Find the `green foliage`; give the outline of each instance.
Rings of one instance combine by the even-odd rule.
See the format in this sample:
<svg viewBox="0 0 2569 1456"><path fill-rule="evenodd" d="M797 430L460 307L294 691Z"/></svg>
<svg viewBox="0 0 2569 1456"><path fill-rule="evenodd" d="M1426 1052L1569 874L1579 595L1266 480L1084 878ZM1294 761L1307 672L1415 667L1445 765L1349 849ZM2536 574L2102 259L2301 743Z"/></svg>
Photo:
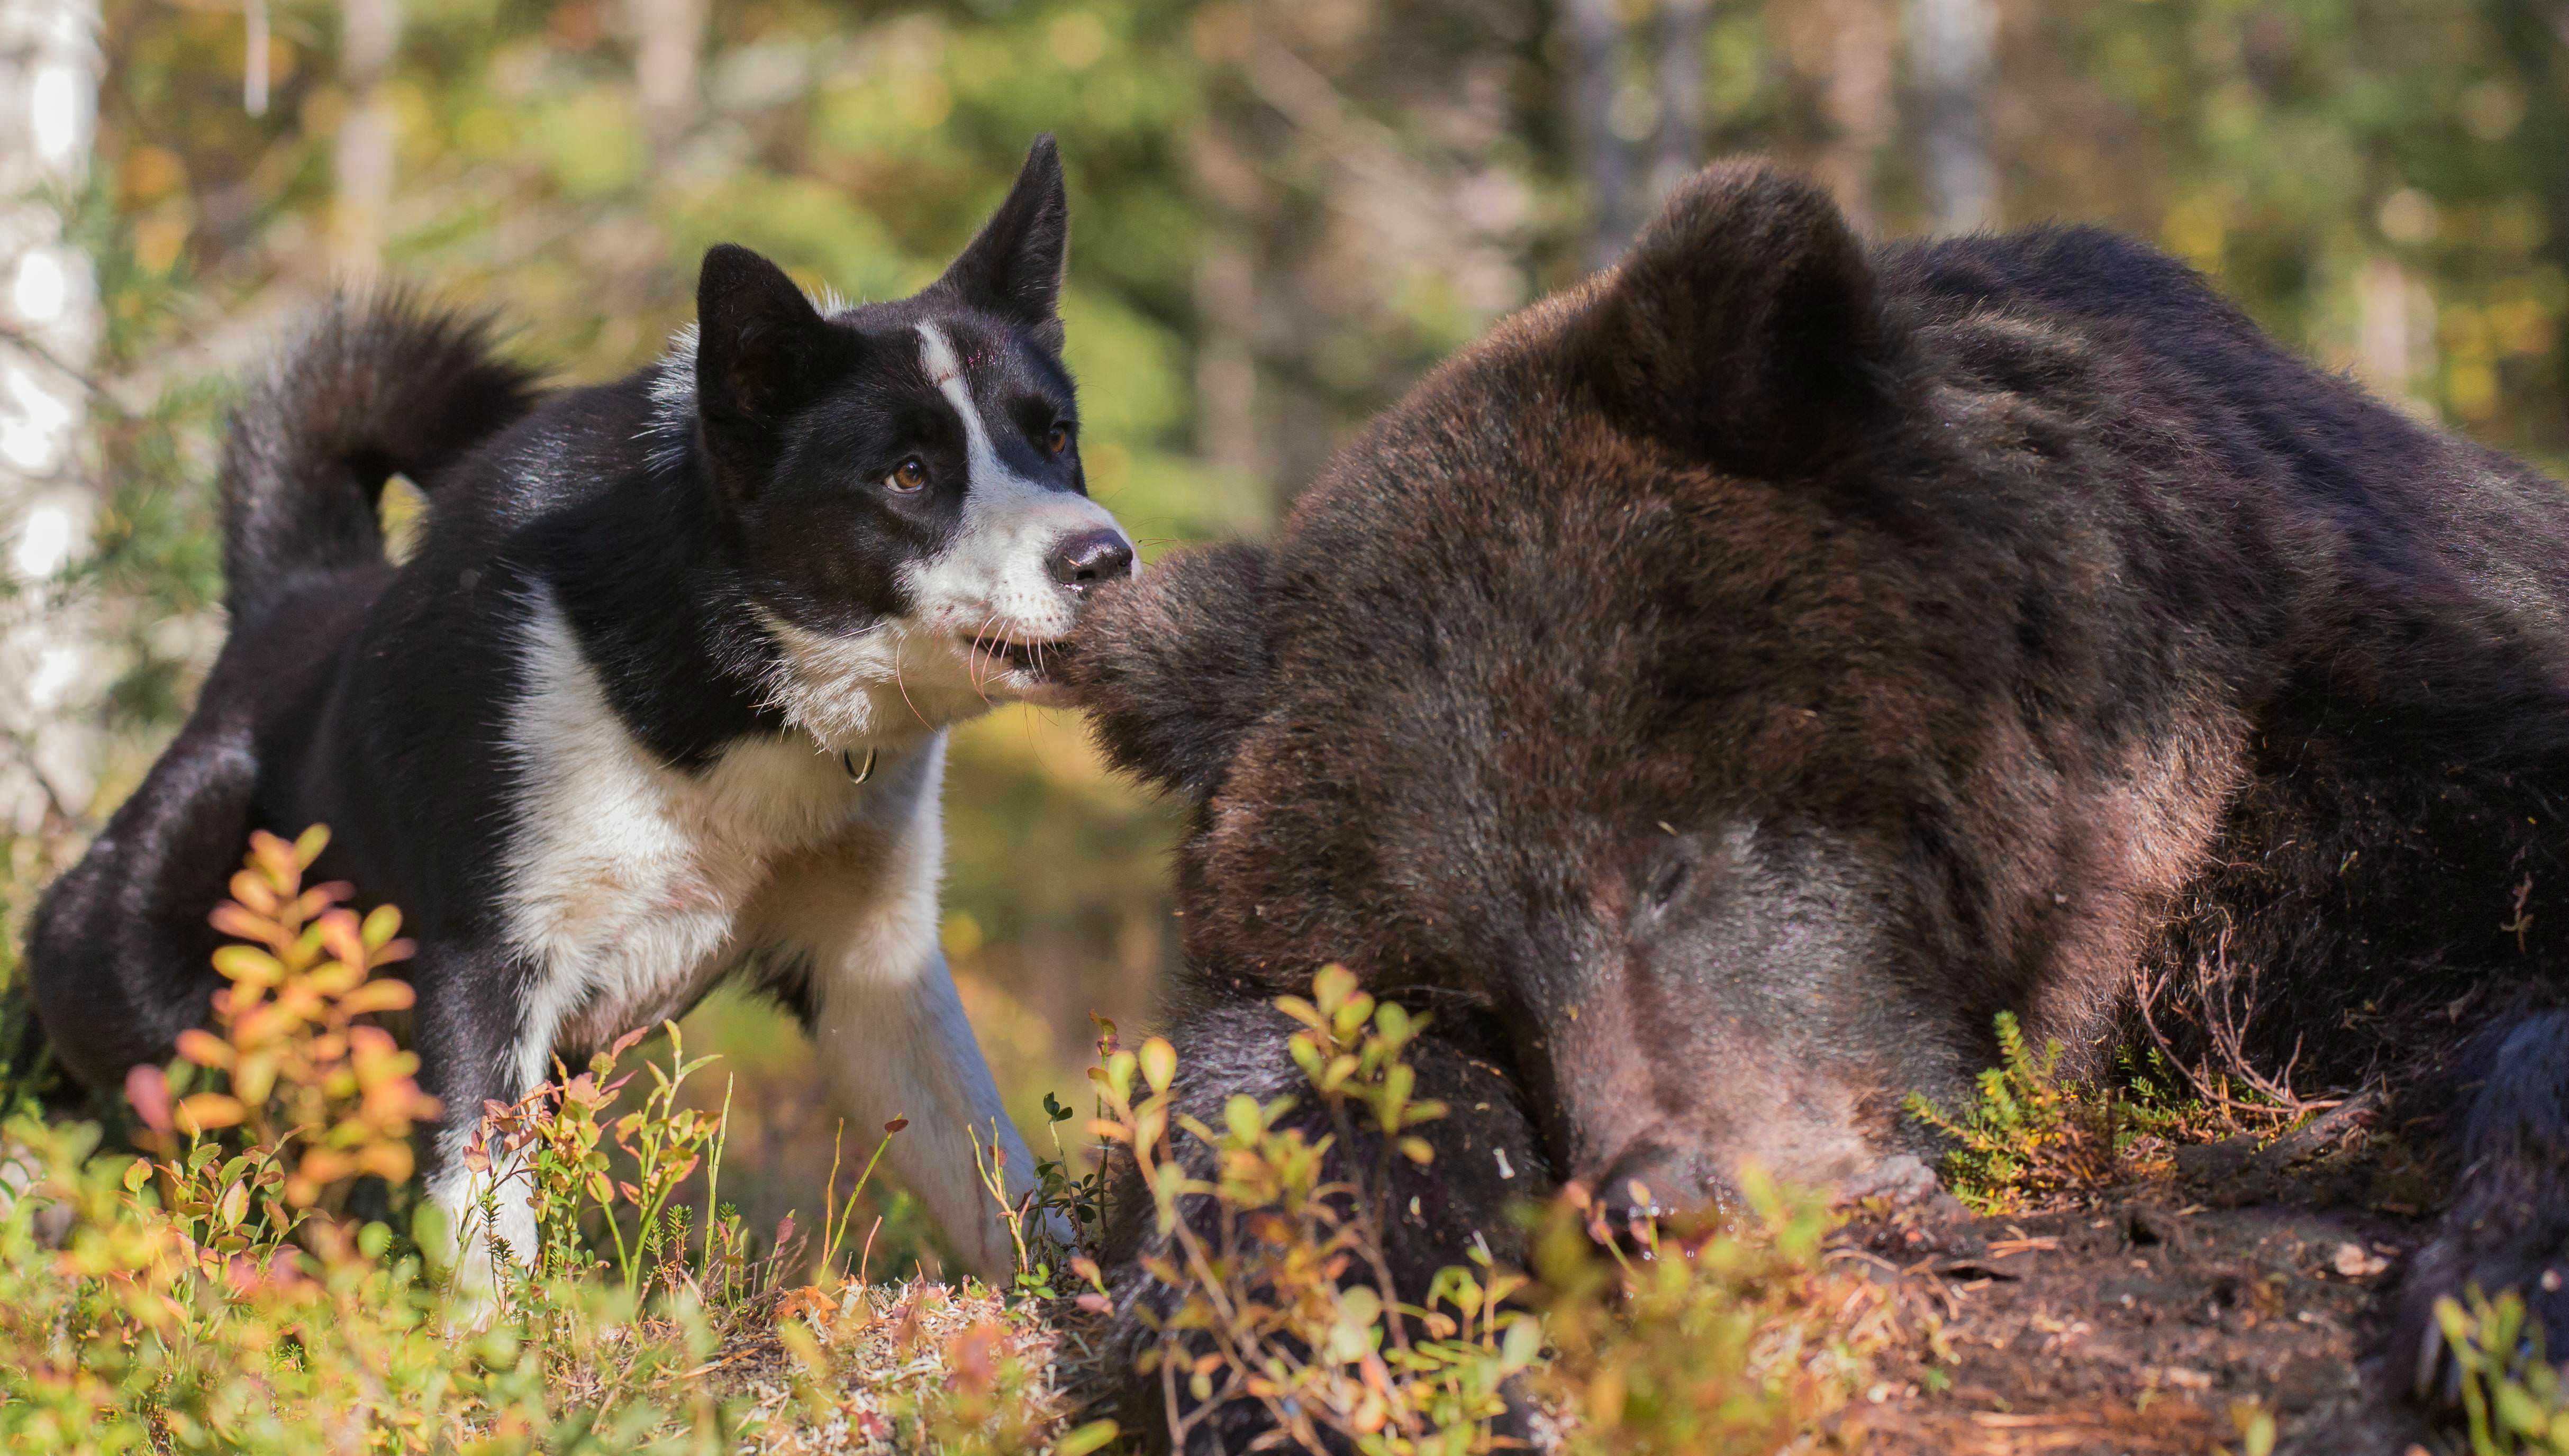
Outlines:
<svg viewBox="0 0 2569 1456"><path fill-rule="evenodd" d="M1946 1188L1985 1214L2013 1211L2055 1195L2110 1185L2122 1175L2121 1141L2130 1126L2111 1091L2060 1076L2061 1045L2055 1041L2034 1052L2013 1013L2001 1011L1994 1022L2002 1062L1979 1075L1977 1102L1952 1114L1913 1092L1904 1105L1912 1117L1946 1136L1952 1142L1940 1169Z"/></svg>
<svg viewBox="0 0 2569 1456"><path fill-rule="evenodd" d="M2541 1322L2529 1319L2522 1295L2508 1290L2492 1301L2473 1289L2466 1303L2448 1296L2437 1301L2434 1311L2449 1356L2457 1367L2472 1456L2569 1456L2569 1379L2546 1357Z"/></svg>
<svg viewBox="0 0 2569 1456"><path fill-rule="evenodd" d="M213 1451L279 1456L342 1451L708 1451L727 1449L738 1422L702 1389L662 1394L713 1348L716 1327L693 1297L668 1298L643 1319L634 1287L560 1278L462 1342L413 1252L388 1224L351 1213L360 1180L407 1180L412 1124L436 1110L411 1078L417 1063L368 1018L409 1005L408 987L373 973L407 953L389 908L361 919L336 906L346 887L300 884L327 835L316 829L292 844L260 835L215 923L240 939L215 954L229 987L216 996L213 1028L183 1038L183 1076L143 1067L128 1083L149 1158L102 1153L97 1126L14 1118L7 1131L22 1189L0 1213L0 1444L21 1452ZM526 1311L541 1310L546 1338L532 1339ZM50 1231L68 1226L59 1253L45 1248Z"/></svg>
<svg viewBox="0 0 2569 1456"><path fill-rule="evenodd" d="M572 1077L556 1065L556 1078L509 1107L489 1110L465 1156L468 1168L495 1177L485 1207L512 1181L523 1181L538 1216L538 1249L500 1252L504 1263L522 1265L537 1281L582 1277L605 1268L598 1255L611 1254L611 1270L624 1284L646 1293L655 1285L668 1290L687 1277L688 1218L676 1197L685 1179L707 1161L704 1269L728 1276L739 1261L727 1255L745 1243L736 1219L722 1217L717 1201L724 1125L720 1117L682 1106L678 1098L686 1081L712 1058L686 1059L680 1029L669 1023L670 1064L645 1063L652 1083L636 1108L610 1120L608 1114L634 1073L615 1075L619 1061L648 1031L638 1028L592 1056L585 1070ZM717 1295L738 1293L725 1277Z"/></svg>
<svg viewBox="0 0 2569 1456"><path fill-rule="evenodd" d="M1489 1421L1503 1409L1502 1384L1532 1366L1542 1340L1536 1319L1510 1305L1524 1278L1481 1262L1441 1272L1421 1302L1403 1301L1388 1271L1381 1219L1393 1158L1426 1164L1433 1153L1410 1129L1445 1115L1442 1105L1412 1099L1416 1075L1400 1055L1423 1022L1361 990L1343 966L1319 971L1310 998L1283 997L1278 1006L1302 1024L1290 1046L1332 1131L1314 1138L1284 1121L1298 1099L1230 1099L1220 1129L1174 1111L1177 1052L1158 1037L1134 1051L1114 1051L1092 1075L1102 1107L1094 1132L1130 1152L1171 1251L1145 1267L1178 1296L1142 1366L1171 1396L1172 1442L1183 1446L1185 1431L1236 1401L1260 1406L1287 1440L1314 1452L1336 1441L1370 1456L1461 1456L1493 1450ZM1375 1164L1330 1178L1330 1152L1365 1140L1381 1149ZM1180 1134L1211 1155L1214 1177L1199 1177L1174 1141ZM1210 1211L1210 1231L1186 1214ZM1182 1391L1193 1405L1178 1415Z"/></svg>
<svg viewBox="0 0 2569 1456"><path fill-rule="evenodd" d="M697 1169L718 1173L727 1119L684 1105L684 1087L708 1060L688 1057L673 1027L667 1059L622 1071L638 1033L486 1119L472 1156L483 1171L526 1182L541 1236L474 1328L425 1274L417 1246L392 1223L354 1210L407 1198L413 1125L438 1110L416 1087L416 1061L371 1020L411 1004L407 986L376 973L407 955L393 909L359 918L341 907L347 887L301 883L328 836L317 828L291 843L260 834L213 922L236 939L213 957L225 980L209 1028L184 1035L177 1073L143 1067L128 1083L145 1158L105 1151L97 1124L9 1120L10 1184L0 1210L0 1445L13 1452L208 1451L273 1456L351 1452L730 1452L747 1441L794 1450L806 1409L846 1413L943 1449L1020 1452L1048 1440L1063 1418L1034 1320L982 1301L966 1335L943 1339L919 1321L875 1321L879 1349L951 1377L906 1392L876 1367L805 1362L794 1405L761 1404L761 1387L706 1381L705 1374L749 1357L790 1361L813 1349L811 1310L836 1298L818 1287L781 1290L800 1256L788 1229L762 1254L706 1176L701 1223L679 1198ZM1066 1436L1063 1450L1092 1451L1114 1434L1111 1424Z"/></svg>
<svg viewBox="0 0 2569 1456"><path fill-rule="evenodd" d="M2249 1080L2215 1067L2180 1064L2159 1047L2119 1055L2112 1075L2094 1080L2066 1077L2060 1069L2065 1049L2055 1040L2034 1051L2012 1013L2002 1011L1994 1020L2000 1062L1978 1074L1976 1098L1962 1109L1947 1109L1914 1092L1903 1103L1908 1116L1943 1135L1948 1145L1938 1168L1946 1188L1982 1214L2018 1212L2169 1171L2171 1149L2180 1145L2289 1136L2327 1104L2301 1101L2272 1079Z"/></svg>
<svg viewBox="0 0 2569 1456"><path fill-rule="evenodd" d="M1017 1269L1011 1287L1016 1295L1045 1301L1061 1300L1064 1275L1077 1274L1094 1289L1101 1287L1096 1266L1079 1252L1094 1245L1104 1234L1106 1183L1102 1160L1062 1147L1059 1130L1077 1115L1048 1091L1042 1102L1055 1155L1036 1161L1033 1194L1021 1203L1011 1203L1005 1192L1005 1149L994 1145L984 1153L977 1133L974 1139L976 1166L1011 1235ZM1100 1059L1110 1058L1114 1050L1114 1024L1101 1018Z"/></svg>
<svg viewBox="0 0 2569 1456"><path fill-rule="evenodd" d="M1823 1245L1837 1223L1819 1197L1787 1193L1753 1170L1742 1180L1744 1208L1737 1217L1694 1216L1645 1227L1643 1243L1650 1257L1636 1259L1589 1224L1590 1211L1564 1202L1549 1210L1537 1227L1534 1245L1550 1358L1534 1379L1572 1418L1570 1450L1578 1456L1722 1456L1772 1452L1820 1429L1862 1386L1876 1354L1896 1336L1892 1303L1883 1289L1865 1279L1830 1272Z"/></svg>
<svg viewBox="0 0 2569 1456"><path fill-rule="evenodd" d="M2247 14L2218 0L2173 5L2083 4L2042 8L2035 22L2087 87L2086 102L2119 111L2150 137L2147 180L2107 167L2075 181L2064 167L2042 181L2068 191L2066 215L2119 216L2217 277L2263 322L2337 360L2355 357L2369 307L2379 328L2385 305L2411 328L2405 379L2370 379L2517 447L2559 458L2569 336L2560 326L2568 302L2569 111L2559 104L2564 54L2533 7L2441 0L2392 5L2297 0ZM2097 140L2060 135L2026 150L2038 161L2095 155Z"/></svg>
<svg viewBox="0 0 2569 1456"><path fill-rule="evenodd" d="M407 1180L412 1125L437 1111L373 1016L408 1006L408 989L378 972L405 956L397 910L346 911L346 888L301 883L327 836L316 828L292 844L261 834L214 921L229 933L212 1027L184 1037L179 1074L144 1068L129 1084L147 1158L102 1152L95 1124L10 1123L25 1192L0 1212L0 1441L29 1452L710 1451L748 1443L794 1451L821 1429L901 1450L1088 1456L1121 1438L1112 1420L1078 1421L1055 1376L1054 1319L1076 1326L1106 1310L1101 1271L1057 1233L1102 1226L1102 1180L1057 1139L1026 1205L1006 1210L1020 1254L1012 1306L975 1291L847 1281L787 1288L791 1238L762 1255L717 1195L727 1119L686 1105L686 1084L703 1066L672 1027L668 1057L628 1069L637 1033L485 1120L470 1159L486 1175L525 1182L540 1233L480 1329L462 1329L394 1224L357 1214L359 1186ZM1303 1450L1339 1441L1371 1456L1469 1456L1498 1449L1489 1424L1520 1380L1568 1415L1581 1452L1747 1451L1825 1421L1846 1400L1891 1329L1881 1292L1828 1272L1819 1251L1832 1224L1821 1206L1749 1178L1744 1220L1646 1227L1647 1261L1597 1241L1572 1205L1554 1207L1538 1234L1540 1284L1485 1258L1441 1272L1415 1303L1393 1291L1379 1197L1395 1167L1434 1159L1417 1129L1447 1114L1417 1092L1405 1052L1425 1023L1332 965L1279 1006L1300 1023L1291 1047L1328 1132L1285 1125L1298 1099L1232 1100L1217 1127L1173 1113L1178 1055L1164 1039L1125 1051L1105 1024L1092 1130L1132 1154L1178 1252L1153 1272L1181 1291L1147 1369L1206 1402L1257 1401ZM782 1362L791 1378L782 1403L701 1376L753 1355ZM845 1210L826 1216L822 1269L844 1262ZM1333 1149L1379 1150L1344 1180L1325 1176ZM1210 1155L1210 1178L1177 1156L1178 1138ZM1178 1218L1182 1205L1217 1213L1210 1236ZM701 1222L680 1192L704 1170ZM59 1255L41 1244L69 1216Z"/></svg>
<svg viewBox="0 0 2569 1456"><path fill-rule="evenodd" d="M1310 997L1284 996L1277 1005L1301 1024L1291 1049L1310 1091L1265 1103L1235 1096L1217 1128L1172 1112L1178 1057L1165 1040L1109 1055L1097 1072L1100 1137L1130 1150L1172 1251L1148 1270L1179 1295L1142 1367L1194 1408L1172 1422L1171 1439L1234 1401L1262 1406L1285 1449L1465 1455L1502 1449L1489 1426L1514 1385L1562 1413L1578 1453L1759 1453L1823 1425L1850 1397L1893 1332L1888 1296L1865 1280L1828 1272L1821 1245L1836 1224L1820 1199L1788 1195L1751 1173L1744 1217L1642 1226L1649 1259L1628 1256L1583 1206L1562 1200L1537 1216L1535 1281L1482 1255L1439 1272L1416 1303L1394 1291L1379 1218L1394 1159L1426 1166L1434 1149L1410 1130L1446 1115L1443 1106L1418 1098L1404 1051L1425 1021L1362 990L1342 966L1316 975ZM1377 1146L1377 1160L1328 1179L1334 1149ZM1331 1130L1313 1138L1285 1121L1306 1095ZM1180 1156L1178 1138L1211 1155L1212 1178Z"/></svg>

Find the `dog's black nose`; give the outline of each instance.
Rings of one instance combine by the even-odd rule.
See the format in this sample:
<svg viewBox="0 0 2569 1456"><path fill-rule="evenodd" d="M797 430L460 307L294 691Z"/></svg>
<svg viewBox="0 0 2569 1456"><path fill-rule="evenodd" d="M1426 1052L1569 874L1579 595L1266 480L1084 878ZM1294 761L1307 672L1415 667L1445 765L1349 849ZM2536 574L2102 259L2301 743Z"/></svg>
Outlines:
<svg viewBox="0 0 2569 1456"><path fill-rule="evenodd" d="M1135 561L1131 545L1117 530L1099 529L1067 537L1056 544L1047 560L1049 574L1057 582L1076 591L1096 582L1120 579L1132 574Z"/></svg>

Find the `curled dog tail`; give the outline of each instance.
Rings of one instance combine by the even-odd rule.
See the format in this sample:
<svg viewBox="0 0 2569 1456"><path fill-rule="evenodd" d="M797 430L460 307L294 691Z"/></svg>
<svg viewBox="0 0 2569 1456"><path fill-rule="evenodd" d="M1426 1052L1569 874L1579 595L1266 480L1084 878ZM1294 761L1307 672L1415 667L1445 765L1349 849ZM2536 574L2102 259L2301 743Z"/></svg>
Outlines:
<svg viewBox="0 0 2569 1456"><path fill-rule="evenodd" d="M380 561L384 555L376 509L384 483L397 472L429 491L438 472L528 412L540 395L534 374L496 354L487 318L437 310L404 291L333 299L234 412L220 470L227 604L236 622L302 574Z"/></svg>

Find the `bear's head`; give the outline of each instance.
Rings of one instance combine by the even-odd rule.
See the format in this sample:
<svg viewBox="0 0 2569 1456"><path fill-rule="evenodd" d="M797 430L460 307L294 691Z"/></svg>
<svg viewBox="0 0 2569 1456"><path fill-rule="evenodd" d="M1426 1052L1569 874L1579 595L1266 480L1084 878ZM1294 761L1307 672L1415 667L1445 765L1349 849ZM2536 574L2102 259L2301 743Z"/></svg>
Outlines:
<svg viewBox="0 0 2569 1456"><path fill-rule="evenodd" d="M1672 1202L1717 1195L1750 1159L1781 1177L1844 1188L1905 1168L1904 1094L1952 1095L1987 1058L1992 1013L2026 1000L2030 906L2053 897L2015 868L2029 792L2017 779L2024 714L2007 686L2020 649L1979 624L2015 620L2010 571L1963 519L1986 510L1968 486L1930 494L1915 483L1955 476L1913 330L1885 306L1874 265L1824 194L1754 166L1711 169L1683 186L1616 269L1526 311L1438 370L1331 463L1270 545L1184 550L1100 596L1081 630L1072 676L1113 759L1197 806L1178 869L1190 998L1276 995L1332 960L1432 1016L1478 1021L1508 1058L1560 1177Z"/></svg>

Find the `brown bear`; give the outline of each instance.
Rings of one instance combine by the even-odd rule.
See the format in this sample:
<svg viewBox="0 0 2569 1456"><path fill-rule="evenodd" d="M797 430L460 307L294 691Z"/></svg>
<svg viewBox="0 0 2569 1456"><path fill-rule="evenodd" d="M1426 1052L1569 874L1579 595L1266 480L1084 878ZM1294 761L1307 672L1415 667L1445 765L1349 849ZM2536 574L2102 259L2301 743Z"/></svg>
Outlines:
<svg viewBox="0 0 2569 1456"><path fill-rule="evenodd" d="M1435 1163L1389 1192L1396 1275L1412 1282L1512 1227L1504 1207L1563 1181L1668 1201L1714 1200L1749 1159L1790 1180L1858 1192L1913 1183L1932 1144L1901 1112L1911 1091L1953 1102L1994 1058L1995 1013L2102 1058L2139 971L2254 965L2268 993L2253 1024L2312 1076L2434 1069L2453 1202L2404 1274L2387 1366L2402 1384L2440 1378L2430 1300L2468 1284L2522 1290L2569 1352L2569 492L2510 459L2423 425L2281 349L2187 268L2135 242L2081 227L1866 247L1818 189L1758 166L1719 166L1684 183L1617 268L1526 310L1435 372L1332 462L1270 544L1184 551L1101 596L1082 626L1073 675L1112 757L1196 806L1179 861L1186 965L1173 1005L1184 1105L1209 1118L1234 1091L1269 1097L1296 1084L1275 998L1334 961L1432 1016L1419 1092L1451 1103ZM1161 1236L1129 1219L1108 1248L1128 1342L1167 1295L1140 1267ZM1228 1418L1195 1427L1207 1450L1242 1437Z"/></svg>

